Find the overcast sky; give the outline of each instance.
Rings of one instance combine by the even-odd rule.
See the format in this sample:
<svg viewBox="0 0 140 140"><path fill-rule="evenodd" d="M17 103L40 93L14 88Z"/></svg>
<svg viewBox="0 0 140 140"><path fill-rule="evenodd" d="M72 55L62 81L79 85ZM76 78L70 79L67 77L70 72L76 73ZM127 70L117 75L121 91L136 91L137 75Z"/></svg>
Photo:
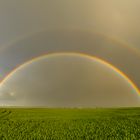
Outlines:
<svg viewBox="0 0 140 140"><path fill-rule="evenodd" d="M0 80L4 79L8 73L9 73L18 66L29 60L34 57L47 53L60 52L73 52L82 53L95 56L100 58L110 63L114 66L120 70L125 74L140 88L140 73L139 75L140 67L139 63L140 59L140 27L139 29L140 21L140 1L138 0L133 1L131 0L63 0L19 0L1 0L0 3L0 49Z"/></svg>
<svg viewBox="0 0 140 140"><path fill-rule="evenodd" d="M25 36L29 34L37 31L46 29L63 28L72 28L87 29L98 32L104 33L109 36L113 36L117 38L125 41L129 44L131 44L136 47L138 47L140 43L139 36L140 30L139 26L140 22L139 18L140 18L139 12L140 2L139 0L132 1L134 0L105 0L107 1L101 0L70 0L72 1L66 0L39 0L41 1L35 0L0 0L0 19L1 17L0 28L1 32L0 37L0 44L6 44L15 39L25 35Z"/></svg>

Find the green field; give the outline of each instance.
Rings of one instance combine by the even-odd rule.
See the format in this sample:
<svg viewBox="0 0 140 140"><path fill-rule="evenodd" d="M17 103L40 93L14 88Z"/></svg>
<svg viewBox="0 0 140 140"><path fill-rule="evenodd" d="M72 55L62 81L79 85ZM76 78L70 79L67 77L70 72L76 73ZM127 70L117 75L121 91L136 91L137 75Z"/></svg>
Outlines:
<svg viewBox="0 0 140 140"><path fill-rule="evenodd" d="M140 108L131 108L109 109L53 109L39 108L41 109L29 108L24 109L22 108L16 108L18 109L10 108L4 109L0 108L0 140L57 140L90 140L94 139L101 140L134 140L132 139L140 140Z"/></svg>

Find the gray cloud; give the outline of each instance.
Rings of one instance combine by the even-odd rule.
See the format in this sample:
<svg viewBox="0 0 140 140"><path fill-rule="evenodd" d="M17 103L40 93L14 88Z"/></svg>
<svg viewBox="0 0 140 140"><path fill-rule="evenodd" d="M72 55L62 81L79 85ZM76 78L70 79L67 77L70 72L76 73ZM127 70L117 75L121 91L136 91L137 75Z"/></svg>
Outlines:
<svg viewBox="0 0 140 140"><path fill-rule="evenodd" d="M131 1L133 0L105 0L107 1L101 0L70 0L72 1L66 0L58 0L60 1L54 0L53 1L47 0L29 0L31 1L25 0L14 0L8 1L0 0L0 16L1 20L0 27L1 32L0 37L0 45L6 44L10 41L14 40L20 36L23 36L40 30L49 29L64 28L68 29L72 28L77 29L86 29L90 30L94 32L101 32L106 34L110 36L115 36L119 39L124 40L129 43L139 48L140 41L139 40L139 34L140 30L139 27L140 21L139 23L139 18L140 0Z"/></svg>

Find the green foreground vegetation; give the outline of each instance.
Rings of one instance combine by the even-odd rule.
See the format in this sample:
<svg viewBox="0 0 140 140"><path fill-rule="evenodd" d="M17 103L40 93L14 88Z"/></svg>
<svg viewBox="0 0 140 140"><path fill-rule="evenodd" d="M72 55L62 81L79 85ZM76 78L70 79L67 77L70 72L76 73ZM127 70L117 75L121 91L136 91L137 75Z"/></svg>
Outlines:
<svg viewBox="0 0 140 140"><path fill-rule="evenodd" d="M0 108L0 140L95 140L134 140L140 140L140 108L129 108L107 109L61 109L33 108Z"/></svg>

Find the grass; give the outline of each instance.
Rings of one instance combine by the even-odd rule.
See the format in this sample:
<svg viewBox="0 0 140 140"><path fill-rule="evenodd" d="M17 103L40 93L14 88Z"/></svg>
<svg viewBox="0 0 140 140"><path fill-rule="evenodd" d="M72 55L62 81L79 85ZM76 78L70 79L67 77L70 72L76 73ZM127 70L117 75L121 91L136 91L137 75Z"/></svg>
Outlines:
<svg viewBox="0 0 140 140"><path fill-rule="evenodd" d="M57 140L112 140L136 140L140 139L140 108L127 108L105 109L58 109L36 108L0 108L0 140Z"/></svg>

